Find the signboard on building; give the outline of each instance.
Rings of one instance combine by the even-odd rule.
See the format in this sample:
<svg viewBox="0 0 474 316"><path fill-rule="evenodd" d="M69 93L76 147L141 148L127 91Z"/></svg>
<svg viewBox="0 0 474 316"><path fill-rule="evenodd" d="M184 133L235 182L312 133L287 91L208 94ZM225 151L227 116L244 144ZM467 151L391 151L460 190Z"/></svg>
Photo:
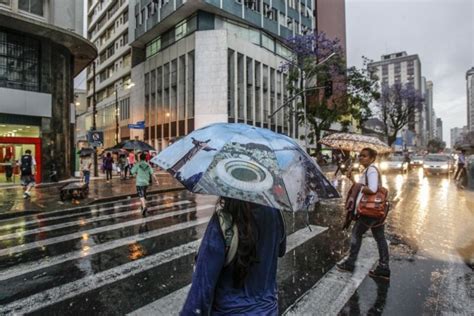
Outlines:
<svg viewBox="0 0 474 316"><path fill-rule="evenodd" d="M134 124L128 124L128 128L131 129L145 129L145 121L139 121Z"/></svg>

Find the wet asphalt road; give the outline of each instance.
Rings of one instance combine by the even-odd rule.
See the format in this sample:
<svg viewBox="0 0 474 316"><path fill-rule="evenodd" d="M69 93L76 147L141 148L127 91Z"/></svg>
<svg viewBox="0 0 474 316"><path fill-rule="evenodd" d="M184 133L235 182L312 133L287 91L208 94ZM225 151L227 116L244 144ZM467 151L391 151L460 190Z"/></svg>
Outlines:
<svg viewBox="0 0 474 316"><path fill-rule="evenodd" d="M0 314L21 313L44 315L62 315L97 314L118 315L142 311L149 303L159 307L163 299L171 296L176 299L170 308L178 312L183 295L180 290L189 284L195 252L213 210L215 198L195 195L182 191L151 196L149 217L141 218L138 200L132 199L63 211L46 212L38 215L0 221ZM390 283L377 282L367 277L341 310L342 315L376 314L397 315L445 314L451 312L468 315L474 308L473 272L474 248L474 192L459 191L447 177L424 178L415 170L406 175L390 174L382 178L391 191L394 204L387 227L391 253L392 279ZM278 274L280 311L284 311L326 274L347 252L349 232L340 230L343 218L342 200L321 203L309 217L310 223L321 228L317 233L308 236L304 214L286 214L288 235L296 240L285 257L280 261ZM347 180L339 181L341 192L348 189Z"/></svg>

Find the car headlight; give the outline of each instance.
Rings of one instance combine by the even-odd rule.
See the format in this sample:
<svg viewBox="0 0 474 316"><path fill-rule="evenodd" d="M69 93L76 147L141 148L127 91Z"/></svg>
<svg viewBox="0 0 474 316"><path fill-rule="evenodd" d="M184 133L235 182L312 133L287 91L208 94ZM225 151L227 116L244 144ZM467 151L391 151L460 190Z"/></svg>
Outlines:
<svg viewBox="0 0 474 316"><path fill-rule="evenodd" d="M422 166L423 168L427 168L429 166L423 163Z"/></svg>
<svg viewBox="0 0 474 316"><path fill-rule="evenodd" d="M440 168L444 169L448 169L450 167L448 165L444 165Z"/></svg>
<svg viewBox="0 0 474 316"><path fill-rule="evenodd" d="M360 167L359 163L354 163L353 166L353 168L358 169Z"/></svg>
<svg viewBox="0 0 474 316"><path fill-rule="evenodd" d="M401 162L400 164L397 165L397 168L401 168L402 166Z"/></svg>

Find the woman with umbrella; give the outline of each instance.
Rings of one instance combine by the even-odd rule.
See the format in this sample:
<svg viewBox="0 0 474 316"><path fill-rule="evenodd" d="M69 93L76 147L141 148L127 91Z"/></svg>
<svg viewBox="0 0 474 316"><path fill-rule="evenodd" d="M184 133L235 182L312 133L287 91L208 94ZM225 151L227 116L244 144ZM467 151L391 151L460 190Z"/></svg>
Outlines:
<svg viewBox="0 0 474 316"><path fill-rule="evenodd" d="M202 240L197 257L191 288L181 312L182 315L211 314L225 315L238 314L259 315L278 314L276 274L278 257L284 256L286 248L286 238L284 222L280 210L296 211L308 207L313 197L339 197L338 193L321 172L310 156L290 138L267 130L243 124L232 124L216 123L194 131L161 152L151 161L169 172L192 192L210 194L220 197ZM311 184L306 180L311 177Z"/></svg>

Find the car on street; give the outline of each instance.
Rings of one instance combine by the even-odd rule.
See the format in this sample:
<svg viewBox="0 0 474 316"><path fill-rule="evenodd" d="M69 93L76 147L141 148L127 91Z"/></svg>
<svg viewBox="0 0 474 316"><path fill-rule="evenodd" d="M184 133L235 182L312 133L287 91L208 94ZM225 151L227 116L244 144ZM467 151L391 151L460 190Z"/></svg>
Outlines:
<svg viewBox="0 0 474 316"><path fill-rule="evenodd" d="M424 157L421 155L414 155L416 156L412 156L410 160L410 166L413 167L422 167L423 165Z"/></svg>
<svg viewBox="0 0 474 316"><path fill-rule="evenodd" d="M429 154L424 157L423 167L424 175L439 174L444 174L448 175L452 171L454 170L455 166L454 162L449 155L443 154Z"/></svg>
<svg viewBox="0 0 474 316"><path fill-rule="evenodd" d="M381 161L379 165L381 170L386 172L395 171L402 172L400 173L408 172L409 165L404 156L391 156L385 160Z"/></svg>

